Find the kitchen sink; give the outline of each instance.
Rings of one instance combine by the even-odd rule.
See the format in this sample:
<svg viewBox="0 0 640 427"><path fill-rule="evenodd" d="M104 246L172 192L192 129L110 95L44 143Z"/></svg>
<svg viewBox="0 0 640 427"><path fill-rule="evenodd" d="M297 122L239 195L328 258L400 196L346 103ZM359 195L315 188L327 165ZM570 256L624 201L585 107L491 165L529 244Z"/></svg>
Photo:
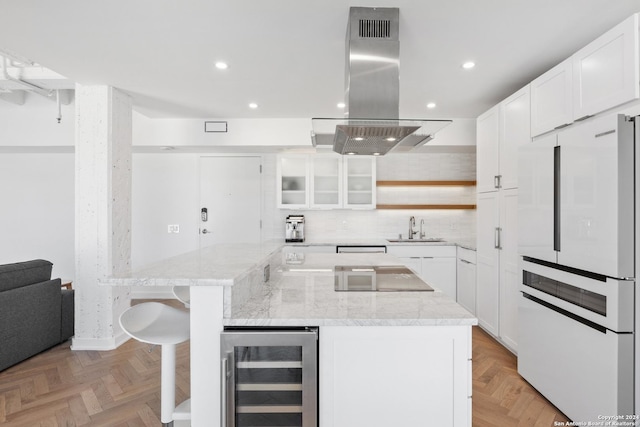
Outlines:
<svg viewBox="0 0 640 427"><path fill-rule="evenodd" d="M444 242L443 238L430 237L432 238L412 239L406 239L408 238L400 239L387 239L388 242L393 243L418 243L439 242Z"/></svg>

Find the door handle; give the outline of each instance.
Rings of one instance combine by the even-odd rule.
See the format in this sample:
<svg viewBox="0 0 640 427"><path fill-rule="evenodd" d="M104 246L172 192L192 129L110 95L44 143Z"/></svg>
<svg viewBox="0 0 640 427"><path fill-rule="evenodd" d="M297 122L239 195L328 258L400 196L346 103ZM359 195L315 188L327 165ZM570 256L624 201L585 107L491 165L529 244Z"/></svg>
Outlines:
<svg viewBox="0 0 640 427"><path fill-rule="evenodd" d="M223 358L221 361L221 427L228 427L228 423L227 412L229 410L228 405L228 358Z"/></svg>
<svg viewBox="0 0 640 427"><path fill-rule="evenodd" d="M203 229L202 232L202 234L212 233L212 232L206 229Z"/></svg>

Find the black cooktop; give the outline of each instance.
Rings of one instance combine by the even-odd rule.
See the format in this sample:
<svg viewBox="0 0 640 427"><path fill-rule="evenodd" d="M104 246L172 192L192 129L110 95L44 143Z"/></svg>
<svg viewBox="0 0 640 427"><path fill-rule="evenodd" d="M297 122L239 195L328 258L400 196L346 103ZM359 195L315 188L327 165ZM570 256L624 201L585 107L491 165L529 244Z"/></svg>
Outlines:
<svg viewBox="0 0 640 427"><path fill-rule="evenodd" d="M405 266L400 265L386 266L374 266L358 265L356 266L335 266L334 270L336 291L363 292L396 292L419 291L434 291L431 287L420 278L411 270Z"/></svg>

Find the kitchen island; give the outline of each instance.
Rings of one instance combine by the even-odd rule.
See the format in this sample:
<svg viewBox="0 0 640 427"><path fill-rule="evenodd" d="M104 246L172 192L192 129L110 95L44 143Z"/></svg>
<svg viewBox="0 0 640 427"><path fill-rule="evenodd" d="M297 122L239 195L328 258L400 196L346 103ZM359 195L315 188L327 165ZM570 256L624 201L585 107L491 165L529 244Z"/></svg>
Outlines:
<svg viewBox="0 0 640 427"><path fill-rule="evenodd" d="M367 254L291 253L295 248L282 249L282 243L276 242L257 245L219 245L176 257L127 275L108 279L110 285L163 286L191 286L191 402L193 427L217 425L220 418L220 333L226 327L319 327L319 426L339 426L438 425L471 426L471 326L478 322L471 314L441 292L336 292L334 269L335 265L388 266L401 264L397 258L387 254Z"/></svg>

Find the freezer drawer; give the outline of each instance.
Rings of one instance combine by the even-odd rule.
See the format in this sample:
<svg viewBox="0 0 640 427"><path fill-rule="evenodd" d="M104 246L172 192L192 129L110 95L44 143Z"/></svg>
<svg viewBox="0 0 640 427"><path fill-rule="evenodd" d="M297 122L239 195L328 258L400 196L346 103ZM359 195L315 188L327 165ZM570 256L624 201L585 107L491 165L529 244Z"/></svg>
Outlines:
<svg viewBox="0 0 640 427"><path fill-rule="evenodd" d="M519 335L518 371L523 377L572 420L584 422L600 422L599 416L633 414L633 333L618 334L608 330L602 332L568 317L531 299L521 296L519 307L520 330Z"/></svg>

